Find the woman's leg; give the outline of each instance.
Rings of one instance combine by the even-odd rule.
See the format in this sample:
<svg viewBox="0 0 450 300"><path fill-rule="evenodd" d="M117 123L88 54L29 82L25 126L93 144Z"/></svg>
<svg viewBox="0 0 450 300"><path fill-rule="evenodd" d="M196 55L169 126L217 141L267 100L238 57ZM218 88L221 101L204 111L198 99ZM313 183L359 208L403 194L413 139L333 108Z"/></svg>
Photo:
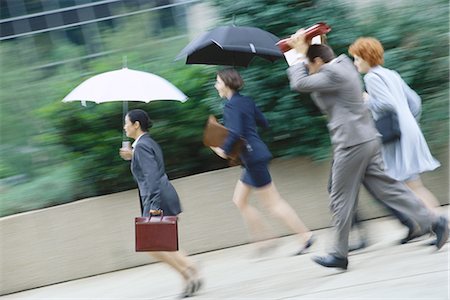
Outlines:
<svg viewBox="0 0 450 300"><path fill-rule="evenodd" d="M163 262L167 264L177 271L183 278L186 281L190 280L188 274L184 271L188 268L187 262L182 260L184 259L179 259L180 254L179 254L177 250L176 252L170 252L160 251L156 252L149 252L150 255Z"/></svg>
<svg viewBox="0 0 450 300"><path fill-rule="evenodd" d="M277 190L275 185L272 181L271 183L265 186L258 189L257 190L258 195L262 201L267 210L282 221L286 225L295 232L298 233L303 243L307 243L312 236L312 234L310 231L298 216L294 210L281 196Z"/></svg>
<svg viewBox="0 0 450 300"><path fill-rule="evenodd" d="M259 241L267 239L267 227L259 211L254 207L250 205L248 199L251 191L251 187L240 180L236 184L233 196L233 201L239 210L241 214L249 229L253 241Z"/></svg>
<svg viewBox="0 0 450 300"><path fill-rule="evenodd" d="M438 201L434 195L424 186L419 176L417 178L410 180L409 180L405 182L410 189L414 192L419 199L421 199L425 206L433 212L436 213L436 208L440 205Z"/></svg>
<svg viewBox="0 0 450 300"><path fill-rule="evenodd" d="M166 263L174 269L181 275L184 280L185 284L185 288L182 295L183 298L191 296L201 288L203 282L200 278L198 269L194 263L188 257L184 252L180 250L181 251L167 252L163 251L159 252L150 252L151 255L162 262Z"/></svg>
<svg viewBox="0 0 450 300"><path fill-rule="evenodd" d="M183 250L180 250L176 252L171 252L173 256L172 258L175 260L178 265L182 266L183 272L185 273L187 272L189 277L194 278L198 278L199 276L199 272L198 268L194 262L187 255Z"/></svg>

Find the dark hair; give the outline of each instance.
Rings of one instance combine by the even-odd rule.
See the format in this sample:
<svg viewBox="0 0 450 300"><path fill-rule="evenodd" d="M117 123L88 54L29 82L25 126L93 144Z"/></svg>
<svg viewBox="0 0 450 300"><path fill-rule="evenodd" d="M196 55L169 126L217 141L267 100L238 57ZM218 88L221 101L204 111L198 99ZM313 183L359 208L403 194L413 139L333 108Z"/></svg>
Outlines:
<svg viewBox="0 0 450 300"><path fill-rule="evenodd" d="M128 118L130 119L131 123L139 122L142 131L148 131L148 129L152 127L153 124L148 115L144 110L138 109L133 109L127 113Z"/></svg>
<svg viewBox="0 0 450 300"><path fill-rule="evenodd" d="M322 59L324 63L328 63L329 62L336 57L333 51L330 46L319 44L314 44L310 46L309 47L306 56L310 62L313 62L316 57L318 57Z"/></svg>
<svg viewBox="0 0 450 300"><path fill-rule="evenodd" d="M217 72L217 75L222 79L226 86L235 91L239 90L243 87L244 83L244 82L238 71L232 68L226 68L228 69L224 69Z"/></svg>

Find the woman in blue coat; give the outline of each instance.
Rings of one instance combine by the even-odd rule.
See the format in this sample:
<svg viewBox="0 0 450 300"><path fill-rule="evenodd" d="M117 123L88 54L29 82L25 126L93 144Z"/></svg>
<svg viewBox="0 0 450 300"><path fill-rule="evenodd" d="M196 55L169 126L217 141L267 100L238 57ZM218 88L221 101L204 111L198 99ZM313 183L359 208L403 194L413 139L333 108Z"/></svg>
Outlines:
<svg viewBox="0 0 450 300"><path fill-rule="evenodd" d="M383 67L384 59L384 48L378 39L370 37L360 37L349 48L349 53L354 56L354 63L359 72L364 74L364 81L367 93L364 93L364 98L375 120L391 109L397 114L401 133L400 139L383 145L382 152L386 174L399 181L404 181L408 186L434 214L439 215L437 208L440 204L433 193L427 189L421 180L420 174L437 168L441 165L432 155L418 123L421 112L421 97L407 85L397 72ZM410 230L407 237L403 239L402 244L417 237Z"/></svg>
<svg viewBox="0 0 450 300"><path fill-rule="evenodd" d="M397 72L383 67L384 57L384 50L380 41L370 37L358 38L350 47L349 52L355 57L355 65L360 73L364 74L364 81L366 89L365 99L376 121L385 111L392 110L397 113L401 135L400 139L394 142L383 144L382 153L386 172L390 177L400 181L404 181L423 202L429 209L434 210L439 203L435 196L423 185L419 174L439 168L440 164L432 155L418 123L421 111L421 98L404 81Z"/></svg>
<svg viewBox="0 0 450 300"><path fill-rule="evenodd" d="M224 111L224 124L230 133L222 147L211 147L213 151L225 160L231 152L235 144L243 138L244 145L240 154L243 170L241 178L237 182L234 192L233 201L240 211L250 230L254 241L262 241L267 239L267 231L260 212L248 202L251 190L255 190L266 208L276 217L298 234L301 245L296 255L301 254L313 244L313 235L300 219L292 208L281 196L277 190L269 172L268 165L272 157L271 153L258 134L257 126L268 128L269 124L252 99L242 95L238 92L243 86L244 82L239 73L233 69L225 69L218 72L215 85L220 97L226 99ZM267 245L260 249L267 249Z"/></svg>

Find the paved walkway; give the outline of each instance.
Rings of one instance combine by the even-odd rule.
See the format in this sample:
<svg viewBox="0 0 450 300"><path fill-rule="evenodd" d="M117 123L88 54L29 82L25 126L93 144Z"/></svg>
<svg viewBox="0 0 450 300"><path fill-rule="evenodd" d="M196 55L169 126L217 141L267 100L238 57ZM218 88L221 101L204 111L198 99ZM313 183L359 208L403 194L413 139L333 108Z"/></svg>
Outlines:
<svg viewBox="0 0 450 300"><path fill-rule="evenodd" d="M449 246L448 242L438 253L433 246L426 246L428 238L405 245L397 245L398 240L404 236L406 232L394 219L383 218L364 222L369 232L370 246L351 255L349 259L349 269L344 272L322 267L311 261L311 255L324 253L331 236L329 229L316 231L317 240L310 253L302 256L290 256L295 252L297 244L293 236L283 237L276 240L279 245L273 252L264 257L255 257L254 246L246 245L192 256L201 264L206 283L204 289L194 299L376 299L449 299ZM163 299L176 299L182 288L180 278L165 265L157 263L40 288L4 296L0 299ZM445 210L448 214L448 205Z"/></svg>

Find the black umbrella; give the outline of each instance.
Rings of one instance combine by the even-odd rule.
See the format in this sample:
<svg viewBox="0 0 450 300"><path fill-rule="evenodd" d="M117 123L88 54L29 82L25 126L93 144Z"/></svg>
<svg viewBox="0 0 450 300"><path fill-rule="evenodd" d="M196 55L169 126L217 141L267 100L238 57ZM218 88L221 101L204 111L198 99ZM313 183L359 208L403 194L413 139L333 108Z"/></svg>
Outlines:
<svg viewBox="0 0 450 300"><path fill-rule="evenodd" d="M242 66L247 67L254 57L257 56L272 62L280 58L284 58L283 54L275 44L281 39L272 34L256 27L234 26L221 26L203 34L203 35L189 43L177 56L175 61L187 56L186 64L200 64L219 65Z"/></svg>

